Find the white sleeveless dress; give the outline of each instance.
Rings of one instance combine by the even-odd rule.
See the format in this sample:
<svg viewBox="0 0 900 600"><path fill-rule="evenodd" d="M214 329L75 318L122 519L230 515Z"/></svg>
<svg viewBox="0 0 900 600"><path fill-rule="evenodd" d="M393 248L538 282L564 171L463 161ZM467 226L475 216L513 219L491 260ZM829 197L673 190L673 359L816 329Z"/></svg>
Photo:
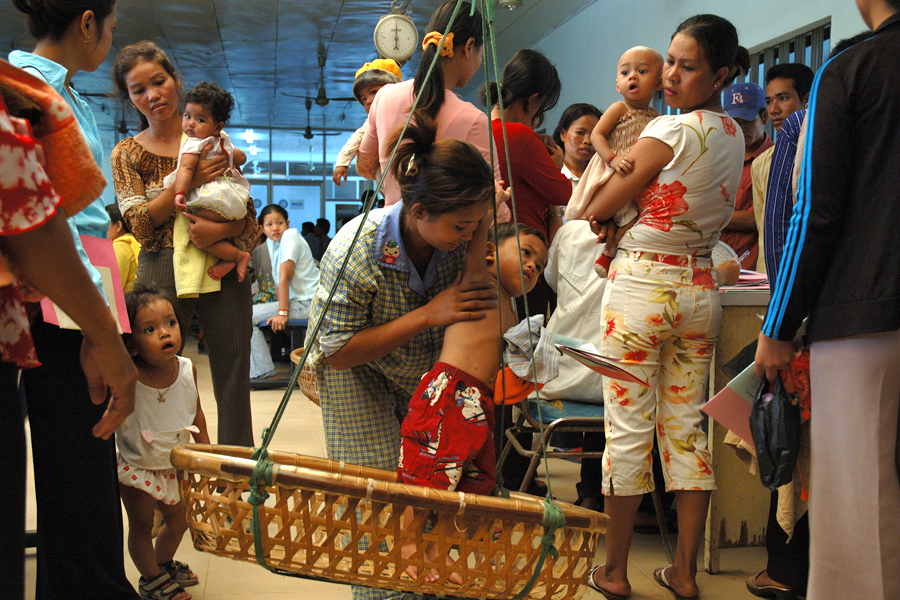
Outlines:
<svg viewBox="0 0 900 600"><path fill-rule="evenodd" d="M157 499L171 505L177 504L180 499L176 472L169 460L169 454L175 445L191 442L191 433L186 428L193 424L196 414L198 392L194 380L191 359L178 356L178 374L175 382L164 395L165 401L160 403L157 389L137 382L134 412L125 420L116 433L118 478L120 483L141 489Z"/></svg>

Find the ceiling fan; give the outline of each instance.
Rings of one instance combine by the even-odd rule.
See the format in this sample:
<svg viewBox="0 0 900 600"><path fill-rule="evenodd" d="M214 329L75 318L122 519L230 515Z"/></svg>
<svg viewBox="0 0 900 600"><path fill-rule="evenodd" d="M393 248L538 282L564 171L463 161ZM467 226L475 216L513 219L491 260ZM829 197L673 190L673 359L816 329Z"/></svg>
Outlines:
<svg viewBox="0 0 900 600"><path fill-rule="evenodd" d="M314 136L310 123L310 112L312 105L313 100L307 97L305 103L306 108L307 112L307 124L304 130L303 137L308 140L311 140Z"/></svg>
<svg viewBox="0 0 900 600"><path fill-rule="evenodd" d="M324 80L324 70L327 59L327 55L324 46L320 45L318 51L317 59L320 72L320 76L318 82L318 88L316 96L311 96L292 94L285 92L281 92L284 96L303 98L309 101L315 102L316 105L323 107L327 105L332 101L341 102L345 101L356 102L356 97L349 97L329 98L325 89Z"/></svg>

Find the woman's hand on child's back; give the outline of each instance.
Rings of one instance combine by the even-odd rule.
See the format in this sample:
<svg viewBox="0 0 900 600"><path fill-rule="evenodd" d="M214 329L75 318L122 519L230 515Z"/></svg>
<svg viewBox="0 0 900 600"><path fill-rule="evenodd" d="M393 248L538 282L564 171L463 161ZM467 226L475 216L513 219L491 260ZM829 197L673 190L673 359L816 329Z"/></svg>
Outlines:
<svg viewBox="0 0 900 600"><path fill-rule="evenodd" d="M193 189L207 183L213 181L218 177L223 175L229 166L228 158L223 154L207 159L207 155L212 146L209 142L202 149L199 156L199 160L192 179L190 188Z"/></svg>
<svg viewBox="0 0 900 600"><path fill-rule="evenodd" d="M441 292L424 307L428 311L429 327L447 326L458 321L477 320L485 317L484 311L497 307L497 292L495 282L491 279L462 283L462 274L460 273L452 284Z"/></svg>

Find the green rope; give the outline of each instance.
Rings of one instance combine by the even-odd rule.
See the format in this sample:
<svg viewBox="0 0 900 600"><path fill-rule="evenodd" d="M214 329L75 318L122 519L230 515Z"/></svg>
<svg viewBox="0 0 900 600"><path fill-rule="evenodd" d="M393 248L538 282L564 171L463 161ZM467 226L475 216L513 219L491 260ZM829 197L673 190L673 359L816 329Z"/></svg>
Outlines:
<svg viewBox="0 0 900 600"><path fill-rule="evenodd" d="M503 137L503 147L507 163L512 217L512 223L518 223L514 186L511 175L512 171L506 127L502 90L498 90L497 98ZM487 27L488 34L484 40L490 40L490 57L499 87L500 75L496 51L493 17L493 5L490 0L481 0L486 8L485 12L490 11L491 18L483 18L483 27ZM537 381L537 372L534 357L534 345L530 319L530 310L527 301L523 303L526 318L529 322L529 348L531 355L531 366L533 378ZM538 419L540 425L542 449L546 457L547 450L543 433L542 399L540 390L536 389L535 394L537 399ZM520 265L520 281L523 294L526 288L524 277L520 236L517 228L516 233L516 240ZM552 497L552 485L550 481L549 467L548 462L544 460L544 469L547 482L547 498ZM486 106L487 115L488 113L490 141L494 141L493 128L490 124L490 118L491 106ZM498 475L498 482L502 482L502 460L497 469ZM486 83L491 81L485 64L486 78ZM505 376L501 371L502 383L505 387ZM493 156L493 143L491 143L491 156ZM499 263L498 266L498 282L499 280Z"/></svg>
<svg viewBox="0 0 900 600"><path fill-rule="evenodd" d="M520 592L511 600L520 600L526 596L531 590L537 581L537 579L541 572L546 558L548 554L552 555L554 559L560 555L554 544L556 531L565 526L565 517L558 505L552 499L549 494L544 500L544 518L542 524L544 529L544 533L541 539L542 550L534 569L531 577Z"/></svg>
<svg viewBox="0 0 900 600"><path fill-rule="evenodd" d="M269 459L267 450L261 447L255 450L251 458L257 461L252 475L249 482L250 494L248 501L252 506L253 517L252 521L255 555L258 564L270 570L275 571L265 562L265 553L262 541L262 533L258 510L260 505L264 504L270 495L265 487L275 484L273 475L274 463ZM263 437L266 437L267 429L264 429Z"/></svg>
<svg viewBox="0 0 900 600"><path fill-rule="evenodd" d="M300 374L311 350L311 345L307 344L293 372L284 395L273 417L271 425L262 432L262 444L255 449L251 458L257 461L249 483L250 489L249 502L252 506L254 545L257 563L275 573L313 579L320 579L286 571L269 566L265 560L265 552L262 542L262 531L259 515L259 506L264 504L270 495L264 487L274 485L273 474L274 465L268 456L268 447L283 416ZM556 531L565 525L565 517L553 500L548 468L545 462L548 490L544 503L542 550L534 572L524 588L513 600L520 600L532 589L541 571L547 555L558 556L558 552L554 545ZM483 13L482 28L488 35L484 37L485 43L489 41L494 71L499 82L499 75L493 26L494 8L492 0L472 0L470 16L474 15L477 3L481 2ZM375 193L365 205L360 224L350 244L351 249L355 247L362 232L362 225L367 219L376 202L377 194L381 189L399 148L399 144L392 150L387 164L375 186ZM351 256L349 251L344 257L332 287L324 303L325 308L308 332L307 339L315 340L336 291L338 282L343 278ZM501 96L498 100L503 135L504 149L508 167L511 163L505 123L503 101ZM438 47L442 47L464 0L458 0ZM491 166L494 159L493 129L490 124L491 107L487 107ZM418 95L414 101L400 135L402 139L419 104ZM520 279L523 293L526 287L521 259L521 244L517 230L516 237L520 263ZM511 180L509 186L512 209L513 222L518 222L513 185ZM528 339L532 357L531 363L533 376L537 378L533 340ZM438 62L440 53L436 53L425 75L427 81ZM543 441L543 421L540 417L540 392L536 391L538 398L538 408ZM497 213L496 198L492 202L495 224ZM500 495L509 498L509 492L501 486ZM489 65L485 64L486 81L490 81L489 74ZM527 302L525 306L526 320L530 317ZM502 485L502 476L498 467L498 483ZM499 261L497 261L497 276L499 282ZM533 335L529 326L530 339Z"/></svg>
<svg viewBox="0 0 900 600"><path fill-rule="evenodd" d="M253 524L254 542L257 555L257 562L270 570L274 570L266 565L263 554L258 515L258 506L263 503L268 496L268 492L258 493L260 479L266 474L271 475L271 463L268 458L268 447L282 418L302 370L305 365L312 346L307 344L293 372L281 401L275 412L271 425L262 432L262 444L254 450L252 457L257 463L249 483L251 490L251 502L253 506ZM306 335L307 339L315 340L336 291L338 284L343 278L352 253L348 251L344 257L332 287L329 292L324 304L325 308ZM360 224L350 244L351 249L355 247L362 231L362 225L367 219L375 203L378 192L382 189L385 177L389 173L399 147L398 143L393 150L375 188L375 193L364 208ZM442 47L460 9L464 0L458 0L438 47ZM419 104L420 96L417 95L398 139L402 139ZM437 51L424 77L427 81L437 64L440 55ZM264 480L270 486L272 480Z"/></svg>

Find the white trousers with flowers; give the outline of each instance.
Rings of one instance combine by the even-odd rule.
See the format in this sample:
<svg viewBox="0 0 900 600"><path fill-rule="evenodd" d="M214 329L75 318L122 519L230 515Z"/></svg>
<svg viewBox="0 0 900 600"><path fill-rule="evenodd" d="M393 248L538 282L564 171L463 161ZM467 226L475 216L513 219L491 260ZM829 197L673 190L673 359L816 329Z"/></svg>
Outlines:
<svg viewBox="0 0 900 600"><path fill-rule="evenodd" d="M715 490L706 435L701 428L702 418L699 408L705 401L711 360L721 320L721 307L708 258L620 251L612 264L601 308L605 330L601 354L622 359L624 368L648 384L629 383L604 377L606 447L603 459L603 490L605 495L627 496L643 494L654 488L651 470L654 429L657 436L667 490Z"/></svg>

